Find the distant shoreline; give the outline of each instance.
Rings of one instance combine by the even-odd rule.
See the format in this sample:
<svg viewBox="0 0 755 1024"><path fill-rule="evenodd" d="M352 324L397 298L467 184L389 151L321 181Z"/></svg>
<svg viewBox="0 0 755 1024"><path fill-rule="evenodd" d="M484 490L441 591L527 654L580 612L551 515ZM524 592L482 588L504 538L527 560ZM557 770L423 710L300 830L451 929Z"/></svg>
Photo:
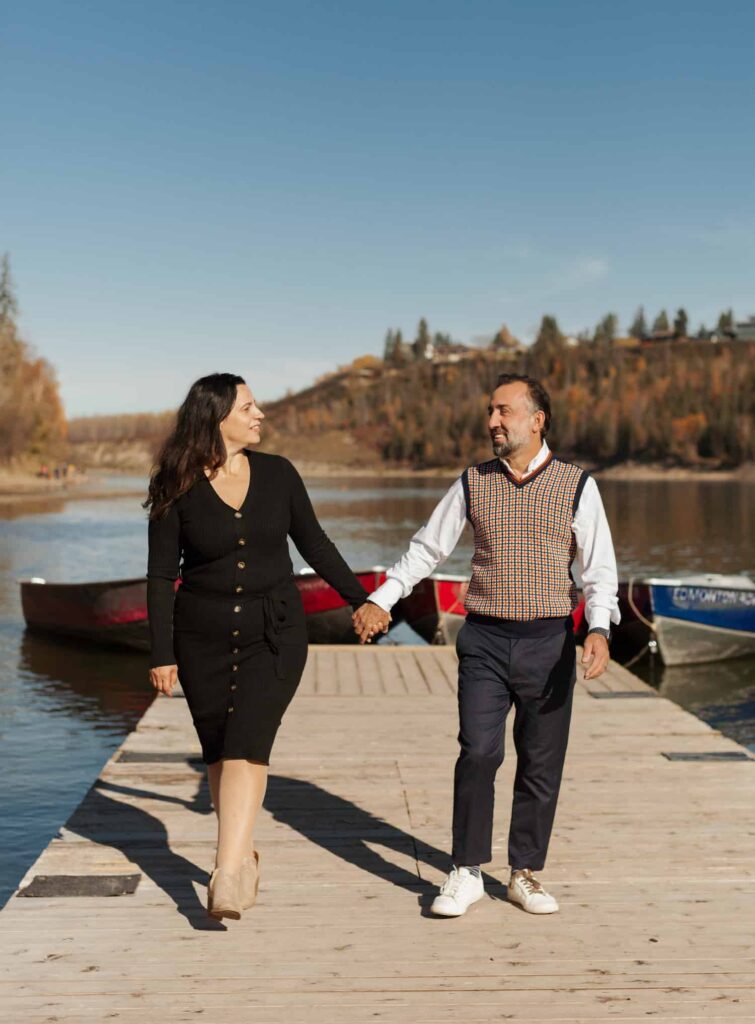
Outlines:
<svg viewBox="0 0 755 1024"><path fill-rule="evenodd" d="M124 489L114 488L98 481L99 474L87 475L64 479L41 478L32 473L0 471L0 504L14 504L26 501L102 499L117 497L139 497L143 499L146 495L146 478L144 489ZM107 476L132 475L115 471L107 471Z"/></svg>
<svg viewBox="0 0 755 1024"><path fill-rule="evenodd" d="M105 499L118 497L143 499L146 495L146 472L144 489L118 489L97 484L97 474L72 480L52 480L39 478L32 474L0 472L0 504L14 504L29 500L54 500L69 499L82 500ZM688 467L668 467L661 464L627 462L608 467L598 467L582 463L598 480L665 482L688 482L693 481L716 483L726 482L755 483L755 463L749 462L733 469L703 469ZM357 467L296 460L296 464L303 477L310 479L428 479L451 480L459 473L460 467L443 467L415 470L407 468ZM135 470L100 469L110 476L138 474Z"/></svg>
<svg viewBox="0 0 755 1024"><path fill-rule="evenodd" d="M581 465L598 479L636 481L691 481L714 482L755 482L755 463L746 463L733 469L712 470L687 467L666 467L660 464L623 463L608 467L597 467L576 459L577 464ZM296 465L303 476L313 478L327 478L360 477L410 479L425 478L448 479L457 476L461 470L460 466L415 470L400 468L387 469L343 467L297 461Z"/></svg>

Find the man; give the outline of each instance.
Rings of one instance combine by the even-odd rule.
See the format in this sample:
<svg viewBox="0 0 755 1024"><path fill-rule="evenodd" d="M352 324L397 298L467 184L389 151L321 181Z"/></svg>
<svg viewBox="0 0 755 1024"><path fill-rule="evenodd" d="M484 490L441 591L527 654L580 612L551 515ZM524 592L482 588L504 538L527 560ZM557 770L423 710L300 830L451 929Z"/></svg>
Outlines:
<svg viewBox="0 0 755 1024"><path fill-rule="evenodd" d="M545 440L551 417L549 396L537 379L504 373L490 398L488 427L496 459L466 469L413 538L408 550L387 573L387 580L353 616L362 643L388 628L391 607L451 554L469 520L475 533L472 575L465 602L468 616L458 636L460 745L454 780L452 868L431 907L436 915L458 917L485 894L479 865L491 861L495 775L503 760L504 726L511 705L515 708L514 737L517 761L508 849L511 872L507 897L530 913L549 914L559 906L534 875L545 866L567 745L576 667L571 614L578 600L570 569L574 563L581 574L589 629L582 658L585 680L598 678L608 665L610 623L619 623L616 564L609 527L595 481L582 469L554 457Z"/></svg>

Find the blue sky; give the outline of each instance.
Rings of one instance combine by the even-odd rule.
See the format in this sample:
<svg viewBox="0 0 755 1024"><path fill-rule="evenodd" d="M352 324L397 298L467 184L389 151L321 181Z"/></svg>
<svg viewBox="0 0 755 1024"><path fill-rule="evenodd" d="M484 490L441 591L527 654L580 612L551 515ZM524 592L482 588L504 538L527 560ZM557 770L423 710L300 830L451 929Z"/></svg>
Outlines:
<svg viewBox="0 0 755 1024"><path fill-rule="evenodd" d="M694 328L730 305L740 317L755 312L755 63L755 6L738 2L519 2L226 2L12 2L5 10L0 56L3 120L0 166L0 251L10 251L24 335L57 369L68 415L170 408L179 403L192 379L218 368L244 374L260 400L275 398L362 353L381 353L387 326L412 333L420 316L465 343L505 323L529 340L544 312L556 314L563 329L576 332L614 310L625 325L640 302L650 313L685 305Z"/></svg>

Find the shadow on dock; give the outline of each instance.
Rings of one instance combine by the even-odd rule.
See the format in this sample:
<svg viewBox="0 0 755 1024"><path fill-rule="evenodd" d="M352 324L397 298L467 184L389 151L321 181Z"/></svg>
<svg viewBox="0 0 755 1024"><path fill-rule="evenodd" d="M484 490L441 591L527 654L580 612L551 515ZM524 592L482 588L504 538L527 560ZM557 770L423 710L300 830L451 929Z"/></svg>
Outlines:
<svg viewBox="0 0 755 1024"><path fill-rule="evenodd" d="M98 779L66 826L69 830L95 843L118 850L173 901L177 909L195 930L226 930L225 926L208 918L204 904L197 895L194 885L206 886L209 876L208 872L171 849L166 827L162 821L141 807L109 796L108 792L142 800L161 801L181 806L192 813L213 814L206 781L202 773L197 771L199 784L193 798L189 800Z"/></svg>
<svg viewBox="0 0 755 1024"><path fill-rule="evenodd" d="M275 820L287 825L313 843L383 881L419 894L418 902L425 914L437 891L435 886L421 877L421 864L444 870L450 869L450 857L448 853L421 840L355 804L308 781L271 774L264 804ZM375 851L375 845L395 853L413 858L417 866L417 872L408 871ZM487 893L494 898L505 898L505 889L497 879L483 873Z"/></svg>
<svg viewBox="0 0 755 1024"><path fill-rule="evenodd" d="M346 799L308 781L271 774L263 806L274 818L321 848L379 879L416 894L423 915L427 915L437 888L421 877L421 864L444 870L451 864L448 853L421 840ZM206 917L205 908L195 890L195 885L206 886L209 872L171 849L165 824L142 807L115 798L115 794L137 800L160 801L180 806L189 812L204 815L213 813L206 779L202 770L197 768L198 787L191 800L99 779L66 825L69 830L97 844L118 850L173 901L177 910L195 930L225 930L225 926ZM399 865L376 850L375 845L416 862L415 872ZM483 874L489 897L505 899L505 889L497 879Z"/></svg>

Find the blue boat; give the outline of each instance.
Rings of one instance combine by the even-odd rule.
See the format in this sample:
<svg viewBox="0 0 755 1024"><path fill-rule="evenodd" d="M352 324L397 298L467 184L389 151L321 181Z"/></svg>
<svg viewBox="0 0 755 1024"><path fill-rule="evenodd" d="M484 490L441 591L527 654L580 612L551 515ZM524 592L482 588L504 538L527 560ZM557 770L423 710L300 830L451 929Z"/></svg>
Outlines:
<svg viewBox="0 0 755 1024"><path fill-rule="evenodd" d="M711 662L755 653L755 582L747 575L699 574L674 577L654 577L643 581L648 585L653 615L653 626L662 658L667 665Z"/></svg>

